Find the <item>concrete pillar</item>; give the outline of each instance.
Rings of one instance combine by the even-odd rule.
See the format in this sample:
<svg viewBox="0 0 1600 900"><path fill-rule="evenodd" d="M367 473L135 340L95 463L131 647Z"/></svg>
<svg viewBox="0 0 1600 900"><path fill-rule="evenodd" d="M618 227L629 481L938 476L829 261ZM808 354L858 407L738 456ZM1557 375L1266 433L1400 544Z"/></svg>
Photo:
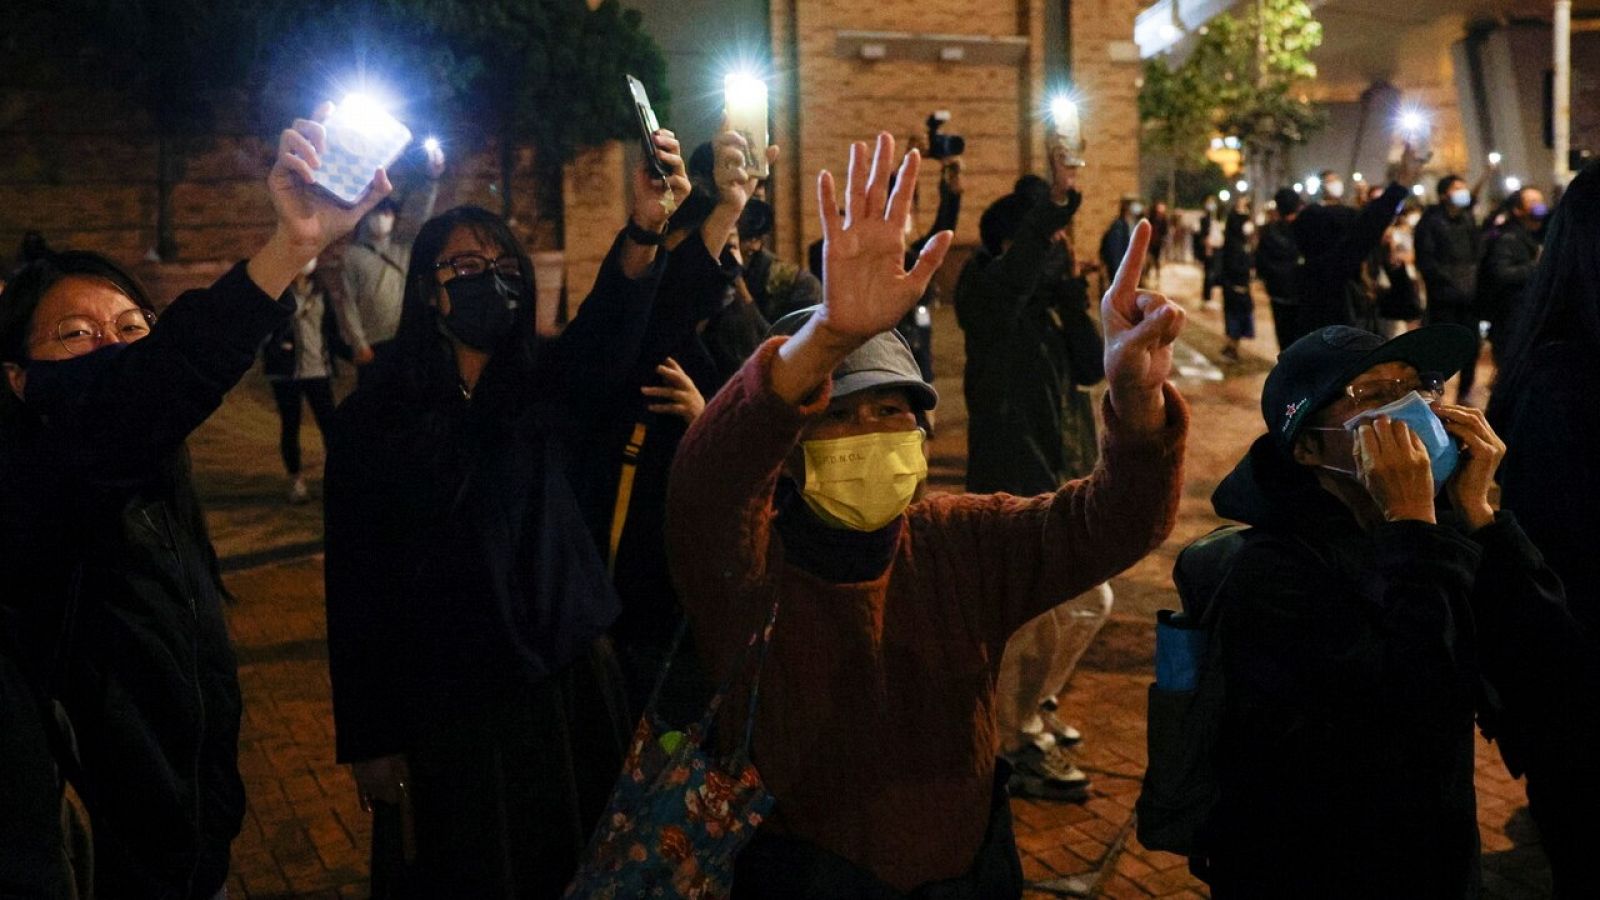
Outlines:
<svg viewBox="0 0 1600 900"><path fill-rule="evenodd" d="M1570 92L1571 82L1570 41L1572 0L1554 0L1553 55L1554 60L1552 116L1553 126L1553 187L1565 187L1571 175L1568 170L1569 158L1571 117Z"/></svg>

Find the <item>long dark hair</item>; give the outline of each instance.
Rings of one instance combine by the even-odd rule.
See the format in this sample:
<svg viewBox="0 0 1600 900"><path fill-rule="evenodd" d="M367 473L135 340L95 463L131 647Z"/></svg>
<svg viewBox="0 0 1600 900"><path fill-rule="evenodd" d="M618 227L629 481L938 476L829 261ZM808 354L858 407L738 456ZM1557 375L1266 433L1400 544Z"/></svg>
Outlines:
<svg viewBox="0 0 1600 900"><path fill-rule="evenodd" d="M1587 165L1568 186L1549 221L1542 256L1512 323L1511 337L1503 355L1506 364L1492 392L1489 415L1496 428L1509 428L1540 362L1538 347L1562 339L1582 346L1585 359L1600 358L1600 162Z"/></svg>
<svg viewBox="0 0 1600 900"><path fill-rule="evenodd" d="M61 281L70 277L94 278L107 283L142 309L155 313L156 307L140 283L128 272L106 257L89 251L52 251L40 247L37 256L8 281L0 298L0 362L26 366L29 360L28 339L33 329L33 319L44 296ZM13 427L26 412L25 407L9 389L0 390L0 428Z"/></svg>
<svg viewBox="0 0 1600 900"><path fill-rule="evenodd" d="M526 252L502 218L477 206L460 206L438 215L422 225L414 242L406 277L401 318L395 339L373 373L371 390L377 394L388 394L406 403L428 405L458 393L459 374L451 346L439 329L440 315L433 301L439 288L434 269L439 257L457 227L470 229L481 241L517 258L524 288L511 331L493 353L478 389L496 392L508 383L515 386L532 376L539 340L535 332L534 309L535 290L533 269Z"/></svg>

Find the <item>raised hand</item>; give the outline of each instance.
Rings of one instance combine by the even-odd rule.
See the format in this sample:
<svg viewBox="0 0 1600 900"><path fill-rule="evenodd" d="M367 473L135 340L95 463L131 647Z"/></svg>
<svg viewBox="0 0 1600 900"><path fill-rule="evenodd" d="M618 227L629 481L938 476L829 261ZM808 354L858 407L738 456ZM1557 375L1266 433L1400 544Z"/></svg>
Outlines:
<svg viewBox="0 0 1600 900"><path fill-rule="evenodd" d="M725 130L713 140L714 162L714 180L717 188L719 205L742 211L752 196L760 181L749 173L746 164L747 141L739 132ZM765 150L769 168L778 161L780 148L770 145Z"/></svg>
<svg viewBox="0 0 1600 900"><path fill-rule="evenodd" d="M954 233L945 230L927 242L910 272L905 269L905 228L921 156L913 149L901 165L895 191L890 196L888 186L894 142L889 133L879 133L870 173L867 171L867 145L858 142L851 147L844 212L840 214L833 176L825 170L818 177L818 195L824 235L824 299L821 309L778 351L771 373L772 390L785 401L798 404L813 393L840 361L872 337L894 327L916 303L950 248Z"/></svg>
<svg viewBox="0 0 1600 900"><path fill-rule="evenodd" d="M1387 521L1412 520L1435 522L1433 499L1435 493L1430 458L1425 445L1405 422L1381 416L1358 426L1355 459L1358 479L1372 497Z"/></svg>
<svg viewBox="0 0 1600 900"><path fill-rule="evenodd" d="M705 409L705 399L688 375L675 360L669 357L656 370L663 380L663 386L645 386L640 389L643 394L658 401L647 405L647 409L653 413L677 416L690 425Z"/></svg>
<svg viewBox="0 0 1600 900"><path fill-rule="evenodd" d="M634 177L634 207L631 214L634 223L645 230L658 232L664 229L670 215L690 193L692 186L686 172L679 142L673 133L665 129L655 132L653 137L660 159L670 171L665 179L656 177L646 163L642 162Z"/></svg>
<svg viewBox="0 0 1600 900"><path fill-rule="evenodd" d="M445 156L441 147L435 145L425 147L426 163L426 173L428 178L436 180L441 177L445 168Z"/></svg>
<svg viewBox="0 0 1600 900"><path fill-rule="evenodd" d="M906 247L904 230L920 164L920 155L913 149L901 164L893 196L888 191L894 146L894 138L885 131L877 137L870 173L866 170L868 147L860 141L851 146L844 211L841 217L832 174L824 170L818 178L818 192L824 239L824 304L816 323L838 338L859 344L895 326L919 299L950 248L954 233L943 231L927 243L909 273L904 266Z"/></svg>
<svg viewBox="0 0 1600 900"><path fill-rule="evenodd" d="M1081 165L1070 163L1070 150L1058 140L1051 140L1048 150L1051 172L1051 196L1055 203L1065 203L1076 187Z"/></svg>
<svg viewBox="0 0 1600 900"><path fill-rule="evenodd" d="M718 191L717 203L701 227L702 242L715 259L736 228L737 220L759 184L759 180L750 175L746 168L746 149L748 145L744 137L737 132L727 130L724 122L724 131L713 140L713 178ZM770 145L766 152L769 166L777 161L780 148Z"/></svg>
<svg viewBox="0 0 1600 900"><path fill-rule="evenodd" d="M1111 403L1123 423L1134 430L1151 431L1161 428L1166 420L1163 387L1172 370L1172 345L1186 322L1183 309L1162 294L1139 289L1138 285L1153 231L1148 221L1140 221L1133 231L1129 247L1100 305L1105 338L1104 362Z"/></svg>
<svg viewBox="0 0 1600 900"><path fill-rule="evenodd" d="M266 181L278 222L271 238L249 261L246 269L252 281L268 296L279 297L306 263L320 254L328 245L351 230L362 217L393 190L385 170L379 168L358 203L347 208L314 186L313 172L321 166L320 154L326 150L326 132L320 122L333 107L325 103L308 119L298 119L280 135L277 157Z"/></svg>
<svg viewBox="0 0 1600 900"><path fill-rule="evenodd" d="M277 219L277 231L296 249L305 252L305 261L317 255L330 244L348 232L393 189L384 169L377 169L363 196L353 207L346 207L315 187L313 172L321 166L320 155L326 151L326 132L321 122L331 110L331 104L324 103L309 119L298 119L280 134L277 156L268 177L268 185Z"/></svg>
<svg viewBox="0 0 1600 900"><path fill-rule="evenodd" d="M1494 520L1494 509L1489 497L1495 473L1505 454L1506 446L1489 424L1482 411L1468 406L1439 404L1435 408L1447 431L1462 444L1461 462L1456 472L1445 485L1446 491L1454 505L1472 529L1481 528Z"/></svg>

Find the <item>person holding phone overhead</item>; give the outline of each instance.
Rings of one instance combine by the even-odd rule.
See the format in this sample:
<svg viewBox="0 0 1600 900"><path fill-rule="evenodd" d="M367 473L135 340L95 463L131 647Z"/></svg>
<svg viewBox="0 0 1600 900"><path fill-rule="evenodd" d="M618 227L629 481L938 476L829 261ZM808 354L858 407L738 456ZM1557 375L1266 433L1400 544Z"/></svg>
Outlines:
<svg viewBox="0 0 1600 900"><path fill-rule="evenodd" d="M103 256L83 251L50 253L23 269L0 296L0 359L8 384L0 399L0 540L8 551L1 627L27 649L22 664L43 693L66 709L76 741L76 758L60 761L93 818L96 894L103 897L211 898L222 889L229 870L229 848L241 825L245 800L236 760L241 710L237 673L222 608L225 591L190 475L185 440L218 406L251 365L262 340L291 316L282 298L298 272L391 192L381 168L353 208L336 202L311 185L326 138L317 120L298 120L282 133L267 184L277 221L271 236L258 252L207 288L184 293L157 315L150 298L130 275Z"/></svg>
<svg viewBox="0 0 1600 900"><path fill-rule="evenodd" d="M345 247L340 264L341 291L336 295L334 306L342 339L349 346L360 377L364 378L379 349L393 339L399 326L405 281L412 245L421 224L432 217L438 193L438 181L445 168L445 156L435 141L423 147L425 183L410 185L395 197L388 197L363 218L351 242Z"/></svg>
<svg viewBox="0 0 1600 900"><path fill-rule="evenodd" d="M1159 544L1174 524L1188 411L1167 377L1184 312L1164 297L1136 288L1151 232L1142 222L1103 305L1109 390L1102 460L1090 476L1038 497L939 495L916 499L928 467L917 417L939 399L894 327L920 296L953 241L948 230L929 240L910 272L904 268L905 222L921 158L908 153L889 192L894 140L884 132L873 150L853 144L842 214L831 174L819 176L818 198L825 237L824 304L777 322L775 333L691 425L674 463L668 501L669 559L701 653L718 679L739 667L743 649L777 602L778 610L755 713L753 758L777 804L738 859L733 896L769 899L924 896L993 900L1021 897L1023 881L997 751L994 668L1011 633L1034 616L1122 570ZM742 739L745 715L725 716L725 743Z"/></svg>
<svg viewBox="0 0 1600 900"><path fill-rule="evenodd" d="M610 793L630 730L617 662L606 634L619 610L585 510L590 465L615 477L614 456L584 452L631 397L620 388L636 363L667 254L659 252L670 203L691 191L675 137L661 130L652 139L670 175L658 179L643 162L634 174L632 215L604 262L591 293L558 339L543 341L534 330L534 277L527 255L503 219L478 207L458 207L423 224L412 250L398 335L389 351L334 416L326 474L326 601L338 762L351 765L364 805L374 810L374 897L558 897Z"/></svg>

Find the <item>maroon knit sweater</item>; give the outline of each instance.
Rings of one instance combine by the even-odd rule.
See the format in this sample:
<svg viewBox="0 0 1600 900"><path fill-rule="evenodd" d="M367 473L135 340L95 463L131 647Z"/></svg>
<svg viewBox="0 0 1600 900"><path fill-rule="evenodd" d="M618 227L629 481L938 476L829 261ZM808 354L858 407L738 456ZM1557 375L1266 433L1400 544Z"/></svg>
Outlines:
<svg viewBox="0 0 1600 900"><path fill-rule="evenodd" d="M764 828L807 840L870 869L881 880L902 891L968 871L987 828L998 738L994 707L996 674L1007 638L1025 622L1128 567L1160 543L1173 527L1179 498L1188 408L1172 386L1165 387L1168 421L1161 433L1142 437L1125 434L1107 402L1100 464L1090 476L1036 498L1001 495L936 495L911 505L889 568L873 581L835 585L788 564L773 522L773 494L782 464L808 418L826 408L828 388L802 409L788 404L770 389L770 366L780 338L768 341L706 408L678 448L670 482L667 536L672 569L702 654L719 680L735 663L746 640L763 619L777 590L780 606L769 659L763 673L753 759L777 802ZM725 725L740 726L745 704L740 694L725 707Z"/></svg>

